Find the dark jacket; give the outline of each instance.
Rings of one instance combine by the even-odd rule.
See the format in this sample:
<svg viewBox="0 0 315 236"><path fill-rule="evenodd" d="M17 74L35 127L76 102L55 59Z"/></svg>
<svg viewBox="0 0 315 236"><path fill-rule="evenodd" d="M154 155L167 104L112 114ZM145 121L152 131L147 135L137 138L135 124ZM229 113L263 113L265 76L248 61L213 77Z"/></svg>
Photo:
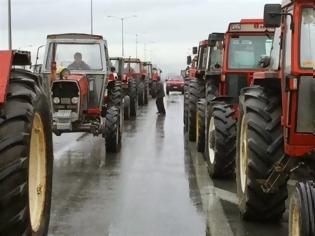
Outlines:
<svg viewBox="0 0 315 236"><path fill-rule="evenodd" d="M164 86L162 81L160 80L158 80L156 86L156 96L157 98L161 98L165 97Z"/></svg>
<svg viewBox="0 0 315 236"><path fill-rule="evenodd" d="M80 64L74 62L68 66L68 69L71 70L90 70L90 67L83 61L80 62L82 63L78 63Z"/></svg>

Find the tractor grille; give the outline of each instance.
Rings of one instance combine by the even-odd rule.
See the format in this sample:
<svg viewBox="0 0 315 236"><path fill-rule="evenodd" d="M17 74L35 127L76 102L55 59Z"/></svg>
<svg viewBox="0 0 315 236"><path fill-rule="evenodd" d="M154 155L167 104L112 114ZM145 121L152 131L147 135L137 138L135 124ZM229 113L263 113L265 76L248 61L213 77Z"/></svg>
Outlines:
<svg viewBox="0 0 315 236"><path fill-rule="evenodd" d="M54 111L63 110L70 110L74 112L78 112L78 104L72 104L72 103L71 99L75 97L79 97L79 89L77 83L74 81L58 81L53 83L52 90L52 95L53 105ZM59 98L60 102L56 104L54 101L54 98ZM80 103L80 101L77 102Z"/></svg>
<svg viewBox="0 0 315 236"><path fill-rule="evenodd" d="M247 83L247 75L245 74L227 74L226 77L227 95L228 96L233 97L233 103L238 103L238 98L240 94L241 89L248 86Z"/></svg>
<svg viewBox="0 0 315 236"><path fill-rule="evenodd" d="M298 101L297 122L296 130L297 132L306 133L311 133L315 134L315 82L315 78L314 78L310 76L304 76L299 79Z"/></svg>

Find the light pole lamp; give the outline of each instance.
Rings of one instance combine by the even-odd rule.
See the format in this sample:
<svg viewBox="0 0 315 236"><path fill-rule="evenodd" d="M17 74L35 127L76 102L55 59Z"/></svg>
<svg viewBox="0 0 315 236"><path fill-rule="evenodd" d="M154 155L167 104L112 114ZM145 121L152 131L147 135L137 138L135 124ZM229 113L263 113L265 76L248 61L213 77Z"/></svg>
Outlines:
<svg viewBox="0 0 315 236"><path fill-rule="evenodd" d="M132 18L136 18L137 16L138 15L134 15L125 17L121 17L108 15L107 17L111 18L115 18L121 20L121 25L122 41L122 57L124 57L124 20Z"/></svg>

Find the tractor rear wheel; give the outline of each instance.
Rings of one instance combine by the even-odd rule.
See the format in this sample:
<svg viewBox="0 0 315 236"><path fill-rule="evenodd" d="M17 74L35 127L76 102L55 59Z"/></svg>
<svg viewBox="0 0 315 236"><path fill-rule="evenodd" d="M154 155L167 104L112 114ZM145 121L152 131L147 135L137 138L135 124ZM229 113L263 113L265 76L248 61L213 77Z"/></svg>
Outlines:
<svg viewBox="0 0 315 236"><path fill-rule="evenodd" d="M304 183L301 182L297 184L294 192L291 197L290 201L289 210L289 235L292 236L302 235L305 236L311 236L315 235L315 184L312 180Z"/></svg>
<svg viewBox="0 0 315 236"><path fill-rule="evenodd" d="M130 115L132 116L136 116L137 112L138 103L137 96L137 92L136 83L135 79L130 79L128 82L128 94L130 98Z"/></svg>
<svg viewBox="0 0 315 236"><path fill-rule="evenodd" d="M117 107L112 106L111 108L110 106L106 113L105 133L106 145L106 151L112 153L118 153L121 147L121 116L120 118L121 113Z"/></svg>
<svg viewBox="0 0 315 236"><path fill-rule="evenodd" d="M209 175L213 178L225 178L233 176L235 171L235 158L236 150L235 146L236 140L236 121L234 117L233 118L235 112L230 105L224 104L217 104L212 106L212 112L209 124L209 128L207 134L208 138L207 139L208 141L206 147L207 157L206 162L207 160Z"/></svg>
<svg viewBox="0 0 315 236"><path fill-rule="evenodd" d="M285 202L288 194L286 181L278 182L279 188L270 193L264 192L261 185L261 181L266 180L271 172L275 164L282 159L284 154L283 131L281 124L281 97L273 91L262 88L257 86L243 89L243 93L240 97L240 116L238 121L237 138L236 172L237 188L237 192L239 200L239 207L242 217L246 220L257 220L268 221L280 219L285 209Z"/></svg>
<svg viewBox="0 0 315 236"><path fill-rule="evenodd" d="M197 150L198 152L202 152L204 151L205 141L205 112L206 100L201 98L197 105L197 122L196 133L197 131L196 138L196 144Z"/></svg>
<svg viewBox="0 0 315 236"><path fill-rule="evenodd" d="M189 89L189 97L188 116L188 129L189 141L196 141L196 118L197 108L197 104L200 98L204 98L205 94L204 86L204 82L201 80L197 78L191 81L190 80Z"/></svg>
<svg viewBox="0 0 315 236"><path fill-rule="evenodd" d="M185 80L184 93L184 101L183 106L184 104L183 111L183 117L184 127L184 131L187 132L188 130L188 114L189 98L189 84L190 80L186 79L188 80Z"/></svg>
<svg viewBox="0 0 315 236"><path fill-rule="evenodd" d="M40 85L37 77L30 73L22 70L12 70L9 82L6 100L0 109L0 204L0 235L47 235L50 215L52 182L53 158L53 149L49 100Z"/></svg>

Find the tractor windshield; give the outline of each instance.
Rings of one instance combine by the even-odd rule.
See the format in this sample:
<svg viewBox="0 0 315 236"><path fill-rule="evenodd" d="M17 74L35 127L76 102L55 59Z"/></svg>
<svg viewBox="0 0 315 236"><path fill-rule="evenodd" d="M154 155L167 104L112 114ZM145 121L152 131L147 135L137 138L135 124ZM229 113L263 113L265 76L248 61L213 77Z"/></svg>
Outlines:
<svg viewBox="0 0 315 236"><path fill-rule="evenodd" d="M313 8L305 8L302 10L301 27L301 31L300 52L300 64L302 68L311 68L315 69L315 44L314 46L315 38L315 9Z"/></svg>
<svg viewBox="0 0 315 236"><path fill-rule="evenodd" d="M210 59L210 69L214 68L219 69L222 65L222 60L223 46L221 42L217 42L215 47L212 48Z"/></svg>
<svg viewBox="0 0 315 236"><path fill-rule="evenodd" d="M230 40L229 50L228 55L228 69L260 69L259 61L261 57L265 55L269 57L272 45L272 39L265 35L255 36L233 36Z"/></svg>
<svg viewBox="0 0 315 236"><path fill-rule="evenodd" d="M110 59L112 60L110 60L111 62L111 66L115 67L116 71L117 72L119 68L119 60Z"/></svg>
<svg viewBox="0 0 315 236"><path fill-rule="evenodd" d="M89 44L85 43L80 44L68 43L54 43L50 45L48 59L46 63L46 69L50 69L53 52L54 49L55 53L55 60L57 67L57 71L63 68L67 68L70 70L102 70L103 68L102 63L101 48L99 44Z"/></svg>
<svg viewBox="0 0 315 236"><path fill-rule="evenodd" d="M140 63L134 62L127 62L126 64L125 62L124 69L124 73L140 73Z"/></svg>

